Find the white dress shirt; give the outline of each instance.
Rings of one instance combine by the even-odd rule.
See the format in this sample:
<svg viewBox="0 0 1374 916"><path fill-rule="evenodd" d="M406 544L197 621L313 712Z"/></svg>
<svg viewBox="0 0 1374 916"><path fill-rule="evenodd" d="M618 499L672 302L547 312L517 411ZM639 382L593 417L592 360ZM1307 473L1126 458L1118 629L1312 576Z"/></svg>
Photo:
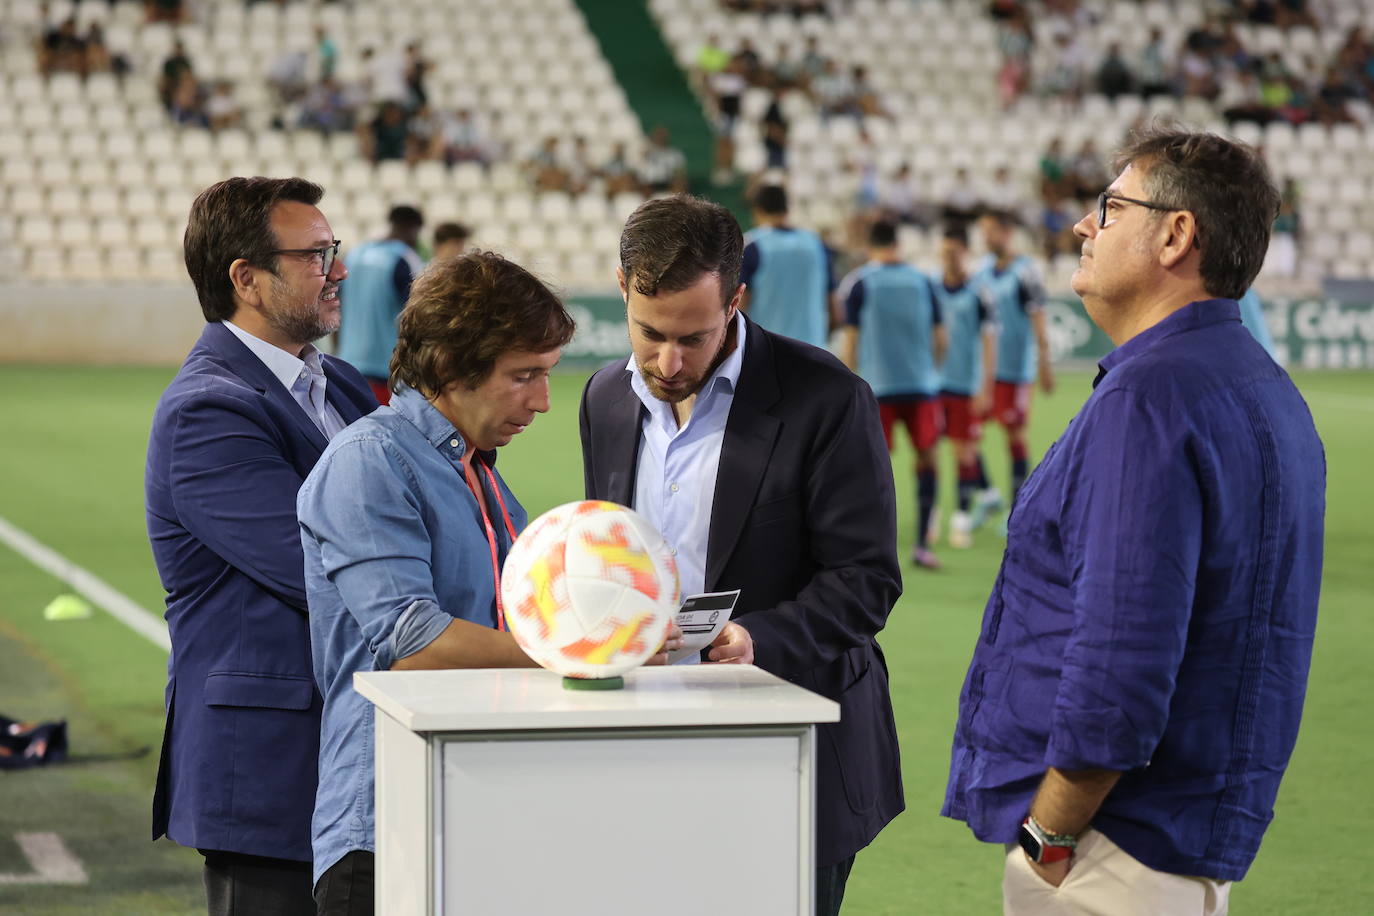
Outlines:
<svg viewBox="0 0 1374 916"><path fill-rule="evenodd" d="M238 337L263 363L279 381L305 413L329 440L347 425L338 412L326 399L327 379L323 371L320 352L311 344L307 344L300 359L277 346L268 343L226 320L221 323Z"/></svg>
<svg viewBox="0 0 1374 916"><path fill-rule="evenodd" d="M642 515L661 532L676 558L683 597L704 592L706 555L722 440L742 367L746 333L743 316L737 313L735 320L737 346L700 390L687 423L679 428L672 405L653 396L645 384L632 354L625 370L631 373L631 387L648 412L641 426L633 509Z"/></svg>

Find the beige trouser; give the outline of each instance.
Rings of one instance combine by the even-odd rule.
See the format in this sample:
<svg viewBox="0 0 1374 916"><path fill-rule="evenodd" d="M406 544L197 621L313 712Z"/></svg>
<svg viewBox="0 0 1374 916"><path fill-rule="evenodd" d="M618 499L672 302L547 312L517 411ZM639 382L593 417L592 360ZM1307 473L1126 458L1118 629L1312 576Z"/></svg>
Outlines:
<svg viewBox="0 0 1374 916"><path fill-rule="evenodd" d="M1003 882L1004 916L1226 916L1231 882L1175 875L1153 870L1133 858L1103 834L1091 829L1080 836L1068 876L1057 889L1038 876L1021 848L1013 843L1008 848Z"/></svg>

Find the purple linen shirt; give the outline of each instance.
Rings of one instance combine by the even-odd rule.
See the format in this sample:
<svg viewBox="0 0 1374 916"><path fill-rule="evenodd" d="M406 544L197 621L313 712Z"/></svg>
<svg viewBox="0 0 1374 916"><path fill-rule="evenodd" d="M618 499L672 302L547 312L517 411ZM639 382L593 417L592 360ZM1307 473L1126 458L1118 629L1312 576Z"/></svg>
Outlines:
<svg viewBox="0 0 1374 916"><path fill-rule="evenodd" d="M944 815L966 821L981 841L1012 842L1047 767L1123 771L1092 824L1131 855L1157 871L1230 880L1242 878L1256 854L1297 735L1311 658L1321 572L1325 481L1324 453L1305 403L1288 377L1243 328L1234 300L1194 301L1104 357L1091 396L1024 486L1010 520L1008 543L961 696Z"/></svg>

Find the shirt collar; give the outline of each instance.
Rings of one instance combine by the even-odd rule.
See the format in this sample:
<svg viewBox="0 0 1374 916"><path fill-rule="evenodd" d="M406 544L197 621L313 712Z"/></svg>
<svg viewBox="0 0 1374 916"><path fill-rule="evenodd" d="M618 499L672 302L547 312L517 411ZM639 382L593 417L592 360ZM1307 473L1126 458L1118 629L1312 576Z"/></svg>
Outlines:
<svg viewBox="0 0 1374 916"><path fill-rule="evenodd" d="M465 439L452 423L421 393L403 383L398 385L388 405L413 425L430 444L453 461L460 461L466 452L467 446ZM496 464L497 449L476 453L489 468Z"/></svg>
<svg viewBox="0 0 1374 916"><path fill-rule="evenodd" d="M399 384L393 395L389 406L416 427L431 445L447 452L452 450L460 459L466 448L466 443L453 424L426 398L418 391L405 384Z"/></svg>
<svg viewBox="0 0 1374 916"><path fill-rule="evenodd" d="M311 344L307 344L302 353L303 358L299 358L280 348L264 341L230 321L226 320L221 322L228 329L253 352L286 389L290 390L295 385L304 367L313 375L324 377L319 351Z"/></svg>
<svg viewBox="0 0 1374 916"><path fill-rule="evenodd" d="M1215 298L1191 302L1114 349L1099 362L1099 372L1093 384L1094 388L1115 367L1150 350L1165 338L1175 334L1198 329L1226 321L1240 321L1239 304L1233 299Z"/></svg>
<svg viewBox="0 0 1374 916"><path fill-rule="evenodd" d="M742 368L743 356L746 344L747 328L742 312L737 311L734 321L737 345L702 387L697 403L698 407L718 390L732 395L737 387ZM664 408L672 409L666 403L659 400L650 393L638 368L633 352L627 361L626 371L631 373L631 388L650 412L660 412Z"/></svg>

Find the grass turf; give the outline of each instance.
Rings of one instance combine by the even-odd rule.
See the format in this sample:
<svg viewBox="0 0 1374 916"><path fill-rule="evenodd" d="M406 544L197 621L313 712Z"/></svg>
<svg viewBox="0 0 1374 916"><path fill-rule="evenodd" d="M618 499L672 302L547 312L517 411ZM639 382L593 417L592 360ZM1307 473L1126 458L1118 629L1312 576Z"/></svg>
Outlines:
<svg viewBox="0 0 1374 916"><path fill-rule="evenodd" d="M139 759L92 762L0 775L0 873L26 870L12 834L30 830L56 830L85 864L92 882L86 887L0 885L0 913L203 913L198 855L148 838L151 787L161 733L166 655L103 613L84 621L47 623L40 608L65 587L4 548L0 550L0 711L19 718L69 718L73 754L104 754L150 745L151 753ZM1303 729L1265 844L1248 878L1232 893L1236 912L1251 914L1355 913L1374 890L1366 835L1374 825L1374 801L1360 789L1374 765L1374 743L1363 704L1374 684L1367 661L1374 625L1367 613L1373 581L1374 532L1365 516L1374 490L1362 462L1374 446L1374 373L1299 374L1327 448L1329 475L1326 566L1316 652ZM890 661L908 808L859 859L847 893L845 914L996 913L1000 894L1000 850L976 843L962 825L938 818L957 697L1001 550L1000 538L985 530L972 551L940 550L946 568L936 573L907 570L905 591L881 639ZM150 414L170 369L0 366L7 436L0 448L0 514L150 609L160 609L162 597L142 526L142 465ZM500 468L532 514L581 495L575 407L583 376L570 374L555 378L554 409L502 452ZM1090 375L1066 372L1056 395L1036 399L1032 451L1040 455L1086 396ZM910 546L914 505L910 451L900 445L895 455L903 555ZM993 477L1006 482L1003 442L994 430L984 449ZM947 456L941 482L947 507L953 482Z"/></svg>

